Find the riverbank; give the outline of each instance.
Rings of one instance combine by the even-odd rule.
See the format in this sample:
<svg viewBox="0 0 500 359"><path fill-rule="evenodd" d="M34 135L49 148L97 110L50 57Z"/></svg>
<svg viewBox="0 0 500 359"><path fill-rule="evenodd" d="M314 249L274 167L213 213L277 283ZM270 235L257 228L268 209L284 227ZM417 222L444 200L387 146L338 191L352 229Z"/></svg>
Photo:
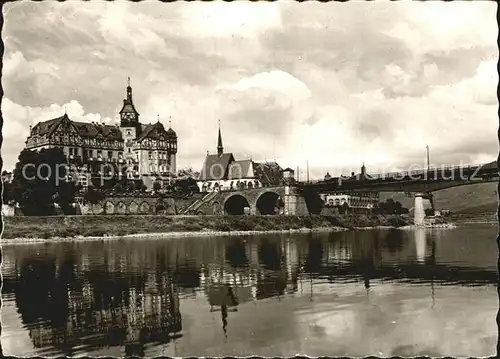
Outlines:
<svg viewBox="0 0 500 359"><path fill-rule="evenodd" d="M449 217L453 222L464 223L496 223L498 222L497 215L496 213L477 213L475 214L453 214Z"/></svg>
<svg viewBox="0 0 500 359"><path fill-rule="evenodd" d="M236 235L287 232L334 231L373 227L402 227L411 224L411 220L407 217L395 216L250 216L191 216L125 215L102 215L97 216L62 216L40 217L10 217L4 218L4 229L2 237L2 244L14 241L37 241L79 239L103 239L160 236L168 237L179 236L230 235Z"/></svg>

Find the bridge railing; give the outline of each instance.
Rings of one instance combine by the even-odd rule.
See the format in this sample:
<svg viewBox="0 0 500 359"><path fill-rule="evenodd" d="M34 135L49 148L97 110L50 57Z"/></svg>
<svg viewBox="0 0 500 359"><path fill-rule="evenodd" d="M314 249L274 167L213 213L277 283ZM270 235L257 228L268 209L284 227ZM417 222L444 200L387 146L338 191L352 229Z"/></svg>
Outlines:
<svg viewBox="0 0 500 359"><path fill-rule="evenodd" d="M444 167L432 167L428 169L419 169L408 171L397 171L385 173L369 174L369 177L362 179L364 181L396 180L398 181L404 179L422 180L427 179L425 180L439 179L439 174L443 175L459 171L463 171L464 174L470 175L474 173L478 175L482 173L481 168L487 164L471 164L469 165L460 165ZM302 185L311 185L338 182L352 182L361 180L358 175L353 177L335 177L328 180L318 180L298 183ZM497 174L496 166L483 170L487 173L492 172L493 174Z"/></svg>

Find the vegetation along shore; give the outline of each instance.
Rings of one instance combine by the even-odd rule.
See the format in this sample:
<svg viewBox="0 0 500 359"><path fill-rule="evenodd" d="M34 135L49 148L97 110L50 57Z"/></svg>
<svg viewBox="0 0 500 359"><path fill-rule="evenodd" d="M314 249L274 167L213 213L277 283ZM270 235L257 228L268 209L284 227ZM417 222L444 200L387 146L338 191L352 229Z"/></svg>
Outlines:
<svg viewBox="0 0 500 359"><path fill-rule="evenodd" d="M36 217L10 217L4 219L3 243L25 239L74 239L119 237L144 234L167 235L171 234L180 235L185 234L198 235L221 233L231 233L238 234L268 232L333 230L353 229L371 227L403 227L411 224L411 218L404 216L352 216L348 215L326 216L204 216L184 216L110 215L98 216L58 216Z"/></svg>

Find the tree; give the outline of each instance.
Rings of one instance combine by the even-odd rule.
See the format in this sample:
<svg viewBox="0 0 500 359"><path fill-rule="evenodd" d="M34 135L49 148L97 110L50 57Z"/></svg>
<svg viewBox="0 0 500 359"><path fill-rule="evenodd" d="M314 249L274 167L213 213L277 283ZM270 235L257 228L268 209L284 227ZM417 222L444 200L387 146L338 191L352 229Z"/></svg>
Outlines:
<svg viewBox="0 0 500 359"><path fill-rule="evenodd" d="M374 206L373 213L386 215L391 214L399 215L402 214L408 214L409 210L406 208L398 201L395 202L393 199L389 199L385 202L381 202Z"/></svg>
<svg viewBox="0 0 500 359"><path fill-rule="evenodd" d="M73 213L74 211L72 204L75 202L75 195L77 191L77 187L75 183L71 181L67 181L69 182L64 182L59 185L59 189L54 198L56 203L58 203L65 214Z"/></svg>
<svg viewBox="0 0 500 359"><path fill-rule="evenodd" d="M23 150L20 154L14 172L14 176L12 184L13 196L14 200L19 203L25 215L47 215L54 214L54 202L60 198L64 202L71 199L71 186L69 185L63 189L65 183L67 182L65 178L67 171L65 164L65 157L61 149L55 148L50 149L44 149L39 152L28 150ZM59 191L65 192L60 195Z"/></svg>
<svg viewBox="0 0 500 359"><path fill-rule="evenodd" d="M186 177L191 178L197 180L199 177L200 173L196 171L195 171L190 167L187 168L178 170L177 172L177 176L180 177Z"/></svg>
<svg viewBox="0 0 500 359"><path fill-rule="evenodd" d="M349 206L347 202L344 202L343 204L338 207L340 215L341 214L347 214L349 210Z"/></svg>
<svg viewBox="0 0 500 359"><path fill-rule="evenodd" d="M103 193L99 190L95 189L93 186L89 186L87 190L84 195L84 200L92 204L96 204L104 199L104 197Z"/></svg>
<svg viewBox="0 0 500 359"><path fill-rule="evenodd" d="M188 177L184 177L174 181L168 188L170 191L181 195L186 195L199 192L199 189L196 180L193 178Z"/></svg>
<svg viewBox="0 0 500 359"><path fill-rule="evenodd" d="M157 192L158 191L162 188L161 183L157 181L156 180L153 184L153 191Z"/></svg>

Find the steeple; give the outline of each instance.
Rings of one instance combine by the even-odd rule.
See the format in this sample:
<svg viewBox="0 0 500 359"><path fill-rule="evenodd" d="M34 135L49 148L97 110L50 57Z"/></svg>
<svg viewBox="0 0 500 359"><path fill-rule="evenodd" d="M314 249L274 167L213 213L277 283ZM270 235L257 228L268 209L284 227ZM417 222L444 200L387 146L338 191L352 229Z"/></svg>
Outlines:
<svg viewBox="0 0 500 359"><path fill-rule="evenodd" d="M220 119L219 122L219 126L218 137L218 141L217 152L219 156L223 154L223 148L221 132L220 125Z"/></svg>
<svg viewBox="0 0 500 359"><path fill-rule="evenodd" d="M132 89L130 85L130 77L128 77L127 82L127 102L128 100L131 104L132 102Z"/></svg>
<svg viewBox="0 0 500 359"><path fill-rule="evenodd" d="M126 95L126 99L123 100L123 106L120 112L121 124L122 127L134 127L138 126L139 120L139 113L137 112L133 103L132 94L132 89L130 85L130 77L128 77L127 82Z"/></svg>
<svg viewBox="0 0 500 359"><path fill-rule="evenodd" d="M361 174L364 175L366 174L366 168L364 162L362 164L361 170Z"/></svg>

